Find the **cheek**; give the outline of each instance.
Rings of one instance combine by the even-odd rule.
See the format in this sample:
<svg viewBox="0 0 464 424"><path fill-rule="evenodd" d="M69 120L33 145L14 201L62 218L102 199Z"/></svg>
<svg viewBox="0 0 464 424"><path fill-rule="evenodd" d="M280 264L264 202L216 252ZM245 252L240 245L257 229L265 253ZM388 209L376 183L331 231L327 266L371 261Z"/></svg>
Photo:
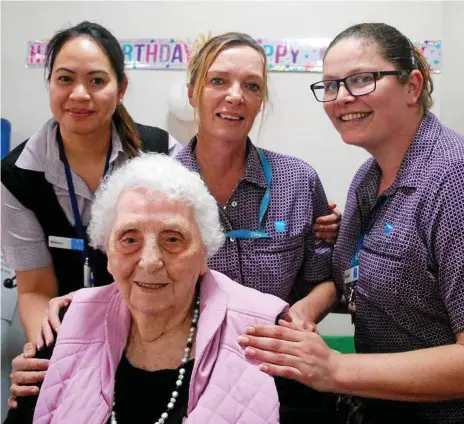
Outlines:
<svg viewBox="0 0 464 424"><path fill-rule="evenodd" d="M123 255L116 253L112 253L108 255L108 271L111 273L115 280L119 281L128 279L132 274L136 266L138 259L135 255Z"/></svg>
<svg viewBox="0 0 464 424"><path fill-rule="evenodd" d="M333 102L326 102L328 103L323 103L323 107L325 112L328 117L332 120L334 119L334 108L332 103L335 103Z"/></svg>

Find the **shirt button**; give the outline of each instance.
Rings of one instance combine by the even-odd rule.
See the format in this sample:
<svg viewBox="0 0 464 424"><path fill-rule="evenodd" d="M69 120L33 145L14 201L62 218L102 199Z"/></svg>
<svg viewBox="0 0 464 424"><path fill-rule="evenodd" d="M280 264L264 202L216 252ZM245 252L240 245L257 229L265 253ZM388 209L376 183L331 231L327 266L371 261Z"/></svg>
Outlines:
<svg viewBox="0 0 464 424"><path fill-rule="evenodd" d="M235 238L230 238L230 241L233 242L235 241Z"/></svg>
<svg viewBox="0 0 464 424"><path fill-rule="evenodd" d="M236 207L238 203L236 202L238 201L232 201L231 204L232 207Z"/></svg>

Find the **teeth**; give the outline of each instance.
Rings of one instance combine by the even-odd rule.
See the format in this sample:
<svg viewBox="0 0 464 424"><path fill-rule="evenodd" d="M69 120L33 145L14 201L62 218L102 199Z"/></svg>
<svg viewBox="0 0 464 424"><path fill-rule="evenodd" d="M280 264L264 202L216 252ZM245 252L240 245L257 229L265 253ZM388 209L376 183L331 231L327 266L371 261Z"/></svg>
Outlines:
<svg viewBox="0 0 464 424"><path fill-rule="evenodd" d="M236 120L240 120L241 118L239 117L226 114L220 114L221 117L227 119Z"/></svg>
<svg viewBox="0 0 464 424"><path fill-rule="evenodd" d="M369 113L366 113L362 112L360 113L353 113L341 116L341 120L344 121L349 121L354 120L361 119L369 115Z"/></svg>

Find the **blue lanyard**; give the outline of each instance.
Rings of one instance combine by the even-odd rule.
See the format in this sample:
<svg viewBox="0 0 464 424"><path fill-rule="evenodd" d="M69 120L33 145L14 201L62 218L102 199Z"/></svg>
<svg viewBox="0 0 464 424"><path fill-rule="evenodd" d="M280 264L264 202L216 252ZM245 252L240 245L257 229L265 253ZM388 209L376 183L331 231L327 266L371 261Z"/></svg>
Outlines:
<svg viewBox="0 0 464 424"><path fill-rule="evenodd" d="M263 220L269 206L270 200L270 187L272 179L272 171L269 163L263 151L258 147L258 152L262 168L265 176L266 186L267 186L266 191L261 202L259 213L259 226L258 230L246 230L242 229L238 230L234 230L226 233L226 237L234 238L249 239L268 238L272 237L266 233L263 228Z"/></svg>
<svg viewBox="0 0 464 424"><path fill-rule="evenodd" d="M360 253L362 249L364 244L364 240L366 236L370 231L375 221L370 224L366 230L361 232L358 237L355 251L350 263L351 268L359 267L360 261ZM391 197L387 197L374 208L374 210L387 205ZM357 280L359 277L358 273L360 272L356 271L357 275L355 277ZM349 284L352 287L356 284L353 282Z"/></svg>
<svg viewBox="0 0 464 424"><path fill-rule="evenodd" d="M76 230L79 238L83 240L84 246L82 253L84 263L91 267L89 262L88 247L88 242L82 223L79 211L70 167L69 162L65 153L63 142L58 128L57 130L57 141L61 158L64 164L65 171L69 194L74 217ZM112 143L110 139L110 142L107 154L103 176L105 176L109 168L109 164L112 148Z"/></svg>

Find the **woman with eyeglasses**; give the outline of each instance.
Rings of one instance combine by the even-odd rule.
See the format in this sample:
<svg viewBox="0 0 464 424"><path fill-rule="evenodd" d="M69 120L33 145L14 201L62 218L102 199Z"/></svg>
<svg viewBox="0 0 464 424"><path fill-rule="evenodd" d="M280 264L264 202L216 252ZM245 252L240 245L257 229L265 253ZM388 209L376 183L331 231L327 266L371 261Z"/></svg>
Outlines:
<svg viewBox="0 0 464 424"><path fill-rule="evenodd" d="M239 339L249 358L261 361L261 369L269 374L291 377L318 390L341 393L340 406L348 406L352 418L357 413L364 416L364 423L374 424L395 422L455 424L464 422L464 242L464 137L441 124L437 117L429 111L433 86L428 66L421 52L398 30L383 23L355 25L342 32L332 42L325 53L323 81L312 85L312 90L345 143L362 147L372 155L360 168L352 182L333 259L333 270L340 302L346 304L353 316L357 354L343 355L332 352L317 334L304 332L285 322L278 326L253 327Z"/></svg>

